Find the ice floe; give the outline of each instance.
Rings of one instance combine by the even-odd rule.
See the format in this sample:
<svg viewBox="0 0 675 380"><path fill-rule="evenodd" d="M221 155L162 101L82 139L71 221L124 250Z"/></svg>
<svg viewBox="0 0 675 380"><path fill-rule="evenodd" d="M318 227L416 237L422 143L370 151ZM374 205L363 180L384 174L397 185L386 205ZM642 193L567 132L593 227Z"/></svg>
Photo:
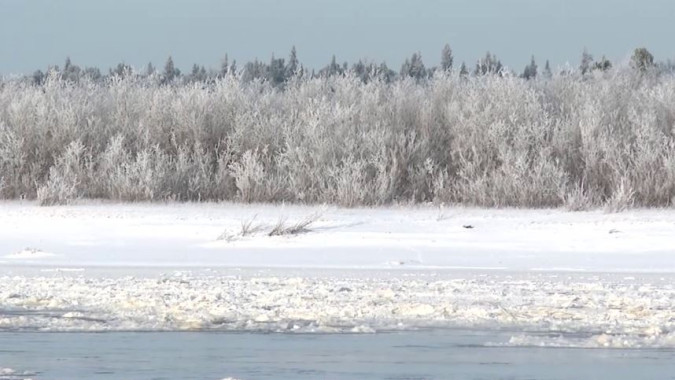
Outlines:
<svg viewBox="0 0 675 380"><path fill-rule="evenodd" d="M359 333L426 328L482 328L532 332L525 334L514 333L511 345L579 346L584 347L675 347L675 275L637 275L626 281L622 275L571 273L486 273L458 271L434 272L426 271L410 272L396 271L386 274L371 275L357 271L337 271L329 275L308 273L305 277L278 271L210 271L180 271L156 275L124 276L89 275L85 272L58 272L0 276L0 330L76 331L179 330L256 331L290 333Z"/></svg>

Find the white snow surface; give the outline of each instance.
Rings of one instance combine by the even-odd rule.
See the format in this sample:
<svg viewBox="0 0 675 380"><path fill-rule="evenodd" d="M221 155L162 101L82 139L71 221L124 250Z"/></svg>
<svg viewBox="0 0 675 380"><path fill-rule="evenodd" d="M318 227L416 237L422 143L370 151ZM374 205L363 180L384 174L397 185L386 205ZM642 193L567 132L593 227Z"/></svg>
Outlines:
<svg viewBox="0 0 675 380"><path fill-rule="evenodd" d="M9 259L23 259L30 260L44 258L48 257L55 256L53 253L41 251L42 250L27 248L12 254L5 255L4 258Z"/></svg>
<svg viewBox="0 0 675 380"><path fill-rule="evenodd" d="M0 202L0 265L17 264L75 267L87 266L216 267L393 268L477 268L503 270L563 270L617 272L675 272L675 210L637 210L611 214L602 211L568 212L561 210L539 210L448 208L441 210L435 206L344 209L331 207L218 204L123 204L88 203L70 206L40 207L33 203ZM278 221L285 218L288 224L299 221L322 209L321 217L304 234L271 237L266 235ZM242 222L250 221L261 230L248 236L241 236ZM27 247L46 255L25 254Z"/></svg>
<svg viewBox="0 0 675 380"><path fill-rule="evenodd" d="M486 328L513 331L509 345L572 347L675 347L675 210L636 210L613 215L599 211L572 213L560 210L491 210L464 208L439 209L433 206L350 209L292 206L213 204L122 204L91 203L56 207L39 207L32 203L0 203L0 331L27 330L50 331L84 331L189 330L364 333L392 330L428 328ZM279 219L291 225L322 209L321 217L299 235L267 236ZM249 221L252 232L242 234L242 222Z"/></svg>

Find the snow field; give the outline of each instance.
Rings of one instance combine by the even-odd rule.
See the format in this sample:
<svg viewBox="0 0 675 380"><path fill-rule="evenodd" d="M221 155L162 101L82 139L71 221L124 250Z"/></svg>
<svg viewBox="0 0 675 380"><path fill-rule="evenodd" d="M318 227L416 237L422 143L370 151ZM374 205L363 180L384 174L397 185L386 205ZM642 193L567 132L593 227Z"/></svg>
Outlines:
<svg viewBox="0 0 675 380"><path fill-rule="evenodd" d="M108 266L141 267L271 267L336 268L475 268L529 271L534 270L562 270L612 272L675 272L675 210L636 210L615 214L598 211L572 213L560 210L540 210L448 208L440 209L436 206L347 209L304 206L216 204L104 204L90 203L60 207L40 207L32 203L9 202L0 204L0 266L37 265L57 267ZM319 211L321 216L307 227L308 232L281 236L268 236L272 228L281 220L292 226ZM254 232L242 234L242 225L249 222Z"/></svg>

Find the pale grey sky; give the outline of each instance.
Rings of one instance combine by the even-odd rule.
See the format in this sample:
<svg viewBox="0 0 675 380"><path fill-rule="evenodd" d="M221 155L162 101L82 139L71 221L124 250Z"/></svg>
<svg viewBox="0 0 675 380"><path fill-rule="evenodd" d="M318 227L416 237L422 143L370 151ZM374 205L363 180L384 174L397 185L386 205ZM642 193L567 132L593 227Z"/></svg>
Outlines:
<svg viewBox="0 0 675 380"><path fill-rule="evenodd" d="M240 63L256 58L267 61L272 53L279 57L287 57L291 47L295 44L301 62L313 69L329 63L332 53L342 62L366 58L376 62L385 61L397 71L404 59L417 51L421 52L426 66L437 65L443 45L447 42L452 46L457 64L465 60L470 67L488 50L494 53L508 66L520 72L533 54L541 66L547 58L556 66L569 61L576 65L585 46L597 59L604 54L612 60L625 60L635 47L646 46L658 60L675 59L675 0L280 0L0 0L0 74L26 73L55 64L62 65L66 55L80 66L97 66L105 70L121 61L142 68L150 61L160 68L171 54L178 67L186 71L194 62L216 68L226 52Z"/></svg>

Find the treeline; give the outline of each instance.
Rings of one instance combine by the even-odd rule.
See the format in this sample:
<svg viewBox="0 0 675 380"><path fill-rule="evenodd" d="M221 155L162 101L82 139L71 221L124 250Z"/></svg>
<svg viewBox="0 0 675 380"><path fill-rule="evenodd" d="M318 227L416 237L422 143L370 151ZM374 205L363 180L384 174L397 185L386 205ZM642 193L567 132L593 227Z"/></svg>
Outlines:
<svg viewBox="0 0 675 380"><path fill-rule="evenodd" d="M66 203L81 198L110 199L120 201L218 201L328 203L348 206L389 204L397 202L439 202L486 206L601 208L616 210L633 206L672 206L675 201L675 75L644 49L637 49L629 66L614 65L585 53L579 68L541 72L533 61L520 76L507 71L492 54L479 61L472 73L454 67L448 47L439 67L428 71L417 54L404 63L402 72L389 77L371 67L366 79L355 70L336 63L320 73L309 73L293 60L258 65L255 76L228 63L226 71L206 80L189 80L172 68L174 76L137 74L127 68L97 79L69 63L60 70L52 70L38 82L23 77L0 82L0 199L37 199L44 205Z"/></svg>
<svg viewBox="0 0 675 380"><path fill-rule="evenodd" d="M385 62L378 64L361 60L350 65L348 62L338 63L334 55L329 64L317 71L308 69L300 63L294 46L287 59L271 57L268 63L255 59L239 68L236 61L230 61L226 54L219 69L212 69L195 63L189 73L182 73L175 65L172 57L168 57L163 69L159 70L151 62L142 70L138 70L124 63L119 63L105 74L98 68L92 67L82 68L67 58L63 66L51 66L46 71L38 70L22 79L37 85L43 84L49 74L57 75L65 81L78 82L83 79L100 83L114 77L141 77L163 85L178 85L192 83L212 83L230 74L235 76L244 82L263 81L277 88L283 88L285 84L294 78L324 78L334 76L354 75L366 83L375 79L390 83L395 80L410 78L420 81L430 79L438 72L448 72L455 69L460 76L478 76L482 75L517 76L528 80L538 77L550 78L554 74L549 61L540 69L533 56L520 74L505 67L497 57L489 52L477 61L471 70L464 62L458 68L454 68L454 57L451 47L446 44L440 53L440 66L426 67L420 53L415 53L403 62L398 72L389 68ZM635 50L631 60L631 65L642 70L657 70L661 72L674 72L675 64L671 61L656 63L651 53L644 47ZM584 75L597 71L606 71L612 68L613 63L603 56L596 61L591 54L584 50L577 70ZM571 74L574 70L566 67L557 73Z"/></svg>

